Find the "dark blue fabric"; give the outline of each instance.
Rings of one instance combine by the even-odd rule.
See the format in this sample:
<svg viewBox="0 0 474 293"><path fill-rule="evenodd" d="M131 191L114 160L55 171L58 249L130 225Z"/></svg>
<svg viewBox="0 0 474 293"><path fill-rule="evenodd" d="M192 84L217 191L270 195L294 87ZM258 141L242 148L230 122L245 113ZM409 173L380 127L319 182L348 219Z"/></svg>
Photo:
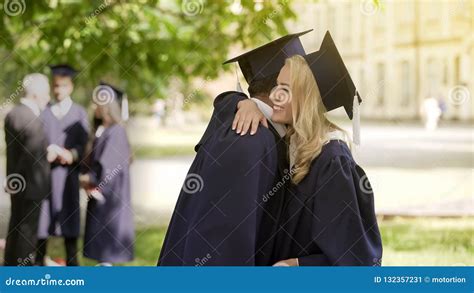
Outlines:
<svg viewBox="0 0 474 293"><path fill-rule="evenodd" d="M298 257L300 266L340 265L349 266L371 266L380 264L382 255L382 247L381 238L374 209L374 195L369 182L365 173L355 162L346 144L342 141L334 140L324 146L321 153L312 163L310 171L306 177L297 186L293 185L288 188L286 196L287 200L280 221L274 253L276 259L281 260Z"/></svg>
<svg viewBox="0 0 474 293"><path fill-rule="evenodd" d="M275 133L270 129L261 126L255 135L240 136L230 129L238 102L247 98L244 94L236 92L227 92L216 97L212 118L201 140L196 147L197 154L189 170L187 180L193 177L201 181L197 189L185 181L177 202L163 245L158 265L167 266L233 265L250 266L270 263L272 239L268 239L266 231L272 231L276 224L278 209L277 200L264 202L264 195L274 187L280 178ZM272 227L264 228L260 225L264 217Z"/></svg>

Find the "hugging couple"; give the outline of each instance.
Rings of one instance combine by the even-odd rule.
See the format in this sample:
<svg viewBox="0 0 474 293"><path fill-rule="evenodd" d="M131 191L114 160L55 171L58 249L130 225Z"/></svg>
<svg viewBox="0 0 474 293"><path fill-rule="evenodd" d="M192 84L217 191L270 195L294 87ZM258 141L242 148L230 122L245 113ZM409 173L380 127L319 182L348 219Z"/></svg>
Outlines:
<svg viewBox="0 0 474 293"><path fill-rule="evenodd" d="M351 143L345 131L327 119L326 112L343 106L350 119L358 119L358 107L361 99L329 32L325 34L319 51L306 54L299 38L310 30L280 38L226 62L237 62L247 82L250 97L239 91L223 92L215 98L213 115L202 138L195 147L196 155L186 178L171 219L158 262L159 266L365 266L380 265L382 254L381 238L374 209L374 194L364 171L353 159L350 148Z"/></svg>

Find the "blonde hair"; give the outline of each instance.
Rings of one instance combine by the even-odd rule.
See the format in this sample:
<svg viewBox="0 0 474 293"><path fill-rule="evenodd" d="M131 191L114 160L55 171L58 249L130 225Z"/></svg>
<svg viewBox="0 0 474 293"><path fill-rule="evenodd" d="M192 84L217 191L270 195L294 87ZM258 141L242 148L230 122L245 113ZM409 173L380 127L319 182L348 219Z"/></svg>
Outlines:
<svg viewBox="0 0 474 293"><path fill-rule="evenodd" d="M292 97L292 105L293 123L289 128L288 136L295 145L295 163L293 172L292 181L296 184L302 181L309 171L313 160L320 155L323 146L328 140L328 132L336 129L345 132L339 127L327 120L325 115L326 109L324 105L315 79L305 59L298 55L287 58L285 64L290 68L290 85Z"/></svg>

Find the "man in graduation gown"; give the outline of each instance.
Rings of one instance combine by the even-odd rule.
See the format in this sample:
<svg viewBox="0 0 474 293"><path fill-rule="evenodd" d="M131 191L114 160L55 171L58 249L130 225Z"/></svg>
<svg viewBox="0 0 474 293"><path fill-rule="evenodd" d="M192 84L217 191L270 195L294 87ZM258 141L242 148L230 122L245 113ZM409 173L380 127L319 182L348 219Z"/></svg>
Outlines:
<svg viewBox="0 0 474 293"><path fill-rule="evenodd" d="M282 199L279 195L279 187L285 175L286 148L283 125L271 125L267 128L262 127L254 136L242 136L232 131L232 124L239 102L249 98L241 92L224 92L216 97L214 104L214 111L205 133L195 148L197 154L191 166L178 199L162 248L158 265L170 266L236 265L240 266L271 265L275 261L271 259L272 239L282 204ZM305 54L298 37L304 33L288 35L226 62L238 62L249 85L249 93L265 102L269 102L269 94L276 82L276 77L286 58L295 54ZM261 107L271 107L262 102Z"/></svg>
<svg viewBox="0 0 474 293"><path fill-rule="evenodd" d="M76 72L70 65L57 65L51 67L53 78L53 92L57 102L46 109L43 114L43 118L48 138L48 159L51 163L52 196L43 202L39 225L38 236L39 240L37 246L38 256L36 261L37 265L43 265L46 251L48 236L60 236L64 237L66 252L66 265L78 265L77 256L77 238L79 237L80 225L79 184L79 167L88 138L88 130L87 113L83 107L73 102L71 95L74 87L73 80Z"/></svg>
<svg viewBox="0 0 474 293"><path fill-rule="evenodd" d="M40 113L46 106L49 100L49 82L47 77L41 74L35 73L25 77L23 84L25 96L18 105L13 108L5 118L5 131L7 166L6 170L7 176L4 183L5 192L11 195L11 212L4 258L4 265L9 266L29 266L33 264L35 253L35 246L37 238L38 221L40 213L41 201L50 194L50 166L46 159L47 140L40 117Z"/></svg>

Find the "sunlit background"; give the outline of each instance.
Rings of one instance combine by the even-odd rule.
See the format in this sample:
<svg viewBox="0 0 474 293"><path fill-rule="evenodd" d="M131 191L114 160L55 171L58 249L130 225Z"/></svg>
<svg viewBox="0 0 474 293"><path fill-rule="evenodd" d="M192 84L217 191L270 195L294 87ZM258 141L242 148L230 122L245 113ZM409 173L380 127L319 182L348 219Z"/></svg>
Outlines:
<svg viewBox="0 0 474 293"><path fill-rule="evenodd" d="M474 265L474 145L473 140L474 102L474 1L463 0L377 1L239 1L111 1L57 1L4 1L0 31L0 90L2 119L21 96L21 79L26 73L36 71L48 73L47 64L67 61L80 70L73 99L86 106L90 106L92 90L102 78L126 90L130 102L131 118L127 123L128 133L134 152L134 161L131 168L133 208L137 225L136 265L154 265L158 257L164 232L194 154L193 148L202 135L212 111L212 100L218 93L236 88L235 67L220 64L229 58L287 33L315 29L301 38L307 52L316 51L327 29L331 32L362 98L362 146L354 148L355 159L366 170L375 191L375 203L384 242L383 265ZM0 239L5 237L9 215L10 198L6 195L0 198ZM341 109L329 113L329 118L350 131L351 125ZM1 140L0 178L5 178L4 140ZM64 254L58 245L49 251L53 258ZM236 76L244 84L243 75Z"/></svg>

